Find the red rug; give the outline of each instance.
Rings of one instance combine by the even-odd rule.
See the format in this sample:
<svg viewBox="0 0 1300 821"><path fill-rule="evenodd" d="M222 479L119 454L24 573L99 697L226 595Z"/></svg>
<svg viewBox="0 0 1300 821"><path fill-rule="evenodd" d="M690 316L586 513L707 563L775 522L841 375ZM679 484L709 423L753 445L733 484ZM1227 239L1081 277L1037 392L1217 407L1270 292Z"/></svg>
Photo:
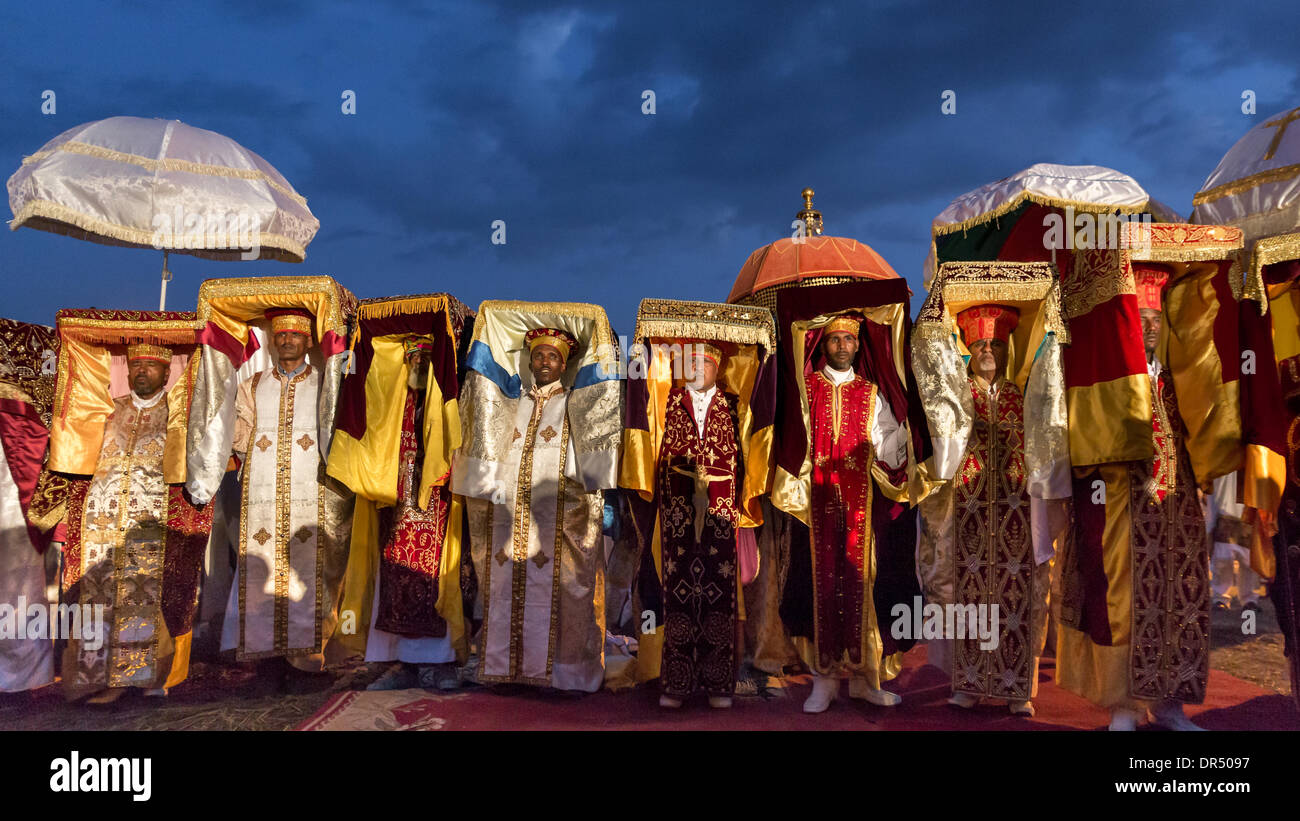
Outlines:
<svg viewBox="0 0 1300 821"><path fill-rule="evenodd" d="M340 693L298 729L605 730L983 730L1007 731L1104 729L1109 719L1107 712L1055 686L1051 659L1044 660L1034 719L1012 717L1004 706L982 705L967 711L945 705L950 692L948 679L938 669L924 665L924 647L909 653L902 674L887 687L903 696L903 705L885 709L847 698L847 687L842 687L840 698L822 715L805 715L800 708L810 689L810 676L789 676L775 697L736 698L730 711L711 710L702 696L673 711L659 708L657 688L651 686L620 693L603 692L582 696L551 694L528 688L511 688L507 694L492 688L473 688L444 696L419 690ZM1187 707L1187 714L1201 726L1213 730L1300 730L1300 715L1289 696L1273 693L1224 673L1211 670L1206 703Z"/></svg>

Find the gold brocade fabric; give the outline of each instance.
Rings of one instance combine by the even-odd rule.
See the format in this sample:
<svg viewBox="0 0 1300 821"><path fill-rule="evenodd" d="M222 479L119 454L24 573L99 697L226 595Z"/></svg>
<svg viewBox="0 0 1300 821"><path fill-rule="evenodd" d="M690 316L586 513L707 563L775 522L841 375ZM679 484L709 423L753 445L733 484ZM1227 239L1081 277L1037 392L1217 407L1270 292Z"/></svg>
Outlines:
<svg viewBox="0 0 1300 821"><path fill-rule="evenodd" d="M1133 600L1131 646L1130 691L1134 698L1149 700L1170 698L1189 703L1202 703L1208 678L1210 627L1209 543L1188 452L1184 445L1186 434L1178 418L1179 403L1165 373L1153 386L1155 410L1154 436L1157 448L1156 459L1133 464L1130 485L1130 508L1132 519Z"/></svg>
<svg viewBox="0 0 1300 821"><path fill-rule="evenodd" d="M1035 589L1035 562L1030 530L1029 502L1024 456L1024 399L1015 385L1004 381L995 399L973 380L968 386L975 404L975 424L965 459L952 483L954 530L952 561L955 568L955 603L964 606L975 605L990 614L996 606L999 617L997 644L990 648L968 632L954 643L953 692L1021 700L1032 697L1037 649L1032 642L1033 615L1042 610L1039 599L1046 600L1046 589Z"/></svg>
<svg viewBox="0 0 1300 821"><path fill-rule="evenodd" d="M168 403L165 397L149 409L138 409L129 395L115 400L86 496L81 528L81 576L76 586L82 613L103 612L102 632L94 639L84 634L69 641L65 657L64 688L71 699L112 687L160 687L169 678L175 647L162 615L163 562L168 519L168 491L162 472L164 444L167 436Z"/></svg>

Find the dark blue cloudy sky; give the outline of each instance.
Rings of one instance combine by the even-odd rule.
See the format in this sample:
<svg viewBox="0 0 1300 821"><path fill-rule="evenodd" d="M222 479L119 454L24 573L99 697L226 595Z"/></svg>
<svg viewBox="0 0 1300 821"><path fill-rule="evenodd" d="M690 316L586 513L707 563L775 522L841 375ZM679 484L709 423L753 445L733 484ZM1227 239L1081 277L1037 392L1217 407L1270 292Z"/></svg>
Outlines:
<svg viewBox="0 0 1300 821"><path fill-rule="evenodd" d="M72 125L117 114L172 118L226 134L268 159L305 195L322 226L303 264L221 263L175 255L169 308L192 308L202 278L265 273L330 273L363 298L446 289L473 306L485 298L566 299L601 303L626 334L642 296L723 300L750 251L788 233L802 186L814 186L829 234L858 238L881 252L918 292L931 219L957 194L1040 161L1107 165L1133 175L1150 193L1187 215L1193 194L1233 142L1265 116L1300 104L1300 8L1293 2L1195 4L1160 1L977 3L570 3L545 9L538 3L240 2L207 6L87 1L7 4L0 14L0 165L5 177L45 142ZM101 246L25 229L0 232L3 316L51 324L59 307L156 308L160 252ZM41 115L41 92L57 91L57 115ZM339 111L343 89L357 91L357 115ZM940 114L944 89L957 91L957 115ZM657 115L641 114L642 90L657 92ZM1240 112L1244 88L1257 94L1257 117ZM496 218L507 221L507 245L489 242Z"/></svg>

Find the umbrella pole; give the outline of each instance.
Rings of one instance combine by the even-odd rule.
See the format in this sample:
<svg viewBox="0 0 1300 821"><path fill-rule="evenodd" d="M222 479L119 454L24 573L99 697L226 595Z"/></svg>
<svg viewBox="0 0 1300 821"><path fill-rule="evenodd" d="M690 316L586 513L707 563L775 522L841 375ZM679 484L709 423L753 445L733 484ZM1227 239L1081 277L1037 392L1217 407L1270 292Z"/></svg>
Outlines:
<svg viewBox="0 0 1300 821"><path fill-rule="evenodd" d="M168 268L168 251L164 248L164 257L161 275L161 279L159 311L165 311L167 285L168 281L172 278L172 274Z"/></svg>

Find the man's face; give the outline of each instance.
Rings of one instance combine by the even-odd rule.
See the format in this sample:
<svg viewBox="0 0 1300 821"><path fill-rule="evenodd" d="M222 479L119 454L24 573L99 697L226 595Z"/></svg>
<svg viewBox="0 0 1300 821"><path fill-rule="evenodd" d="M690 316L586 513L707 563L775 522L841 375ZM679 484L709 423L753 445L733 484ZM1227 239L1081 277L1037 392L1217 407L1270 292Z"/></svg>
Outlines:
<svg viewBox="0 0 1300 821"><path fill-rule="evenodd" d="M559 380L565 369L564 361L558 349L550 345L540 344L532 349L530 356L530 368L535 384L539 387L545 386Z"/></svg>
<svg viewBox="0 0 1300 821"><path fill-rule="evenodd" d="M833 369L841 371L849 369L852 365L859 346L858 336L846 331L835 331L825 336L823 343L823 350L828 362Z"/></svg>
<svg viewBox="0 0 1300 821"><path fill-rule="evenodd" d="M300 333L287 331L279 331L274 334L273 341L281 363L292 364L296 367L305 356L308 345L308 339L306 335Z"/></svg>
<svg viewBox="0 0 1300 821"><path fill-rule="evenodd" d="M153 359L138 358L128 361L128 376L133 392L141 398L148 398L154 395L165 385L169 375L169 365Z"/></svg>
<svg viewBox="0 0 1300 821"><path fill-rule="evenodd" d="M691 358L693 373L692 387L700 391L704 391L714 386L717 380L718 366L712 358L699 354L694 354Z"/></svg>
<svg viewBox="0 0 1300 821"><path fill-rule="evenodd" d="M990 382L995 380L997 375L1005 373L1008 355L1008 346L1006 342L1000 339L992 338L979 339L970 346L972 368L974 372Z"/></svg>
<svg viewBox="0 0 1300 821"><path fill-rule="evenodd" d="M1140 316L1144 345L1148 359L1154 356L1158 339L1162 326L1162 313L1158 309L1140 308Z"/></svg>
<svg viewBox="0 0 1300 821"><path fill-rule="evenodd" d="M428 351L417 349L405 357L408 368L408 386L416 390L422 390L427 387L428 377L428 368L431 357Z"/></svg>

